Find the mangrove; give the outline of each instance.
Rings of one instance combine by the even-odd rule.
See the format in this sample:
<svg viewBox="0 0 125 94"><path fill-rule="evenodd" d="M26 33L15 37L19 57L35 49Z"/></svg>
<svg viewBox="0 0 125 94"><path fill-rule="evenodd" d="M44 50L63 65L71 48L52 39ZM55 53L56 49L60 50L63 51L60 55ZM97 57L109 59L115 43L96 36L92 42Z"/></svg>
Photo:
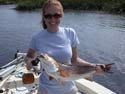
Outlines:
<svg viewBox="0 0 125 94"><path fill-rule="evenodd" d="M100 11L104 11L112 13L125 13L125 0L60 0L60 1L64 7L64 9L82 10L93 10ZM43 3L47 0L0 0L0 5L5 4L14 4L18 5L16 7L17 10L34 10L42 7Z"/></svg>

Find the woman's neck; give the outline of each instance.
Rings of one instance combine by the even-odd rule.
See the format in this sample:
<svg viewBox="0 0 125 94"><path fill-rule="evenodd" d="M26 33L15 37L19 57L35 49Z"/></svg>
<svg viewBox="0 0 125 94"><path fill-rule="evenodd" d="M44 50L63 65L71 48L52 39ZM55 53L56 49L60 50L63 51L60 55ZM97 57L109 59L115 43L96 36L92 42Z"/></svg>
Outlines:
<svg viewBox="0 0 125 94"><path fill-rule="evenodd" d="M59 28L53 29L51 29L47 28L47 31L50 32L58 32Z"/></svg>

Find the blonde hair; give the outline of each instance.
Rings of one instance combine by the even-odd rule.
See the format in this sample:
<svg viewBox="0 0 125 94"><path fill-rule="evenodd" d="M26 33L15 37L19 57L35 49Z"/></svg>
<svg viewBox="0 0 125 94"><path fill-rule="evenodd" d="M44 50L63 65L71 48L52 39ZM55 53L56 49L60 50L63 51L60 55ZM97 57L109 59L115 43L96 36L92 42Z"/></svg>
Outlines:
<svg viewBox="0 0 125 94"><path fill-rule="evenodd" d="M47 8L48 8L52 5L59 6L61 9L61 14L63 15L64 14L63 9L63 7L61 3L60 4L60 0L48 0L43 4L42 11L42 15L43 17ZM47 27L47 25L46 25L44 20L42 16L42 24L42 25L45 30Z"/></svg>

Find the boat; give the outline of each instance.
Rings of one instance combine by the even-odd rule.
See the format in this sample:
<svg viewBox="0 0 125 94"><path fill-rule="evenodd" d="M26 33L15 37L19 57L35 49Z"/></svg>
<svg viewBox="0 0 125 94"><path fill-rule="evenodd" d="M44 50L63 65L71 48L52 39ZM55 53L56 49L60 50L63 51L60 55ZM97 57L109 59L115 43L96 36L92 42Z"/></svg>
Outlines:
<svg viewBox="0 0 125 94"><path fill-rule="evenodd" d="M16 58L7 64L1 67L0 68L0 94L37 94L37 90L39 85L39 74L37 73L33 70L28 71L25 66L24 60L26 53L19 53L19 51L16 55ZM79 79L75 81L76 85L77 86L80 93L81 94L116 94L116 93L100 84L94 81L90 81L86 79ZM27 77L26 79L24 78ZM27 79L29 80L26 80Z"/></svg>

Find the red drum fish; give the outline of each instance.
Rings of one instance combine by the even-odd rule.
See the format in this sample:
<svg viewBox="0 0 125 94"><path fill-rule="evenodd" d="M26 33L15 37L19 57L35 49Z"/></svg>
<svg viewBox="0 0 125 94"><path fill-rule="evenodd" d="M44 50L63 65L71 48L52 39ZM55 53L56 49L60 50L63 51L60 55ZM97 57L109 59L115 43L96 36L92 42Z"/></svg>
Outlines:
<svg viewBox="0 0 125 94"><path fill-rule="evenodd" d="M63 64L56 62L57 61L53 59L53 58L46 54L39 56L40 64L41 62L41 66L43 69L41 70L45 69L43 70L47 72L46 73L50 76L50 79L53 78L57 79L58 81L58 79L64 81L73 81L81 78L85 78L89 77L94 74L96 73L96 65L95 67L93 66L87 66L79 65L67 64ZM105 71L109 71L112 66L112 64L107 64L106 63L105 68L102 69Z"/></svg>

